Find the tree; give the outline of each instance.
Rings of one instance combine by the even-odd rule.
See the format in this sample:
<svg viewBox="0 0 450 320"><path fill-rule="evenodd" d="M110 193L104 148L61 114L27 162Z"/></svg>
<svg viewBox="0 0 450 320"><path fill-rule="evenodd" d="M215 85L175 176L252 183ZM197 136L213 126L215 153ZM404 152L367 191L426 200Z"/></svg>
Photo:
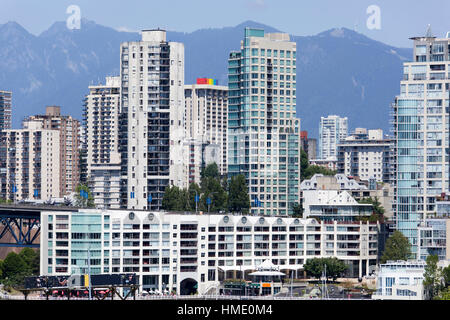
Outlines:
<svg viewBox="0 0 450 320"><path fill-rule="evenodd" d="M378 197L374 197L376 198L364 198L358 201L358 203L363 204L371 204L373 207L373 211L372 215L366 219L371 222L375 222L378 221L383 222L384 220L384 214L385 210L381 204L378 199Z"/></svg>
<svg viewBox="0 0 450 320"><path fill-rule="evenodd" d="M324 268L324 264L322 260L323 259L316 258L312 258L314 259L308 259L304 265L304 270L307 274L308 276L320 279L321 276Z"/></svg>
<svg viewBox="0 0 450 320"><path fill-rule="evenodd" d="M305 178L305 174L307 167L308 169L309 163L308 156L306 152L302 149L301 150L301 180L303 181Z"/></svg>
<svg viewBox="0 0 450 320"><path fill-rule="evenodd" d="M201 190L202 192L201 203L207 211L208 207L207 199L209 198L211 202L209 206L210 207L210 211L215 212L219 211L226 210L227 206L227 194L224 188L221 183L220 179L220 175L218 167L216 163L213 163L206 166L201 175Z"/></svg>
<svg viewBox="0 0 450 320"><path fill-rule="evenodd" d="M304 175L304 179L309 179L316 174L322 174L328 176L333 176L338 172L334 170L330 170L324 167L316 165L310 165L305 171Z"/></svg>
<svg viewBox="0 0 450 320"><path fill-rule="evenodd" d="M381 258L381 263L384 263L389 260L408 260L411 254L411 246L408 239L403 235L400 231L396 230L386 242L385 248L383 254Z"/></svg>
<svg viewBox="0 0 450 320"><path fill-rule="evenodd" d="M446 288L450 286L450 265L444 268L443 267L442 273L444 284L444 285Z"/></svg>
<svg viewBox="0 0 450 320"><path fill-rule="evenodd" d="M2 266L2 275L3 281L6 285L17 286L22 285L26 276L30 275L30 271L29 267L25 261L17 254L13 252L10 252L3 261Z"/></svg>
<svg viewBox="0 0 450 320"><path fill-rule="evenodd" d="M303 150L301 150L301 170L300 175L301 181L306 180L304 179L309 179L315 174L319 173L324 175L333 176L338 172L334 170L330 170L324 167L316 165L309 165L309 162L307 153Z"/></svg>
<svg viewBox="0 0 450 320"><path fill-rule="evenodd" d="M27 265L27 273L31 275L35 275L39 273L39 255L38 251L25 247L19 254L19 255Z"/></svg>
<svg viewBox="0 0 450 320"><path fill-rule="evenodd" d="M209 177L212 178L219 180L220 180L220 174L218 166L215 162L207 165L201 172L201 178Z"/></svg>
<svg viewBox="0 0 450 320"><path fill-rule="evenodd" d="M164 210L175 211L183 211L187 204L183 202L182 190L179 187L175 186L167 186L162 200L162 207Z"/></svg>
<svg viewBox="0 0 450 320"><path fill-rule="evenodd" d="M76 202L76 206L83 207L93 207L95 206L94 201L94 199L90 190L88 186L83 184L79 184L76 188L75 193ZM81 190L85 195L86 193L88 197L87 199L80 194Z"/></svg>
<svg viewBox="0 0 450 320"><path fill-rule="evenodd" d="M432 298L435 300L450 300L450 287L447 287L439 292L439 295L438 295Z"/></svg>
<svg viewBox="0 0 450 320"><path fill-rule="evenodd" d="M433 300L433 297L437 296L443 287L442 282L442 268L438 267L438 263L439 259L437 255L428 255L426 261L426 265L424 275L423 285L428 294L429 298Z"/></svg>
<svg viewBox="0 0 450 320"><path fill-rule="evenodd" d="M330 278L334 280L342 276L347 269L348 267L344 262L334 257L331 258L324 258L326 267L326 273L327 279Z"/></svg>
<svg viewBox="0 0 450 320"><path fill-rule="evenodd" d="M324 273L326 265L326 276L327 280L331 278L331 279L335 280L339 277L346 271L348 267L344 262L334 257L330 258L318 258L308 259L304 266L304 270L306 271L307 275L315 278L320 279Z"/></svg>
<svg viewBox="0 0 450 320"><path fill-rule="evenodd" d="M187 210L191 210L194 211L197 207L197 210L204 210L204 209L201 203L199 201L196 205L195 198L195 197L197 194L200 198L201 192L202 194L200 186L196 183L191 183L188 189L189 203L189 209Z"/></svg>
<svg viewBox="0 0 450 320"><path fill-rule="evenodd" d="M296 203L292 205L293 213L292 217L303 217L303 208L301 204L298 204Z"/></svg>
<svg viewBox="0 0 450 320"><path fill-rule="evenodd" d="M244 175L237 175L232 177L229 184L228 195L228 209L232 212L237 212L248 213L250 206L250 199L248 193L248 188L246 184L245 177Z"/></svg>

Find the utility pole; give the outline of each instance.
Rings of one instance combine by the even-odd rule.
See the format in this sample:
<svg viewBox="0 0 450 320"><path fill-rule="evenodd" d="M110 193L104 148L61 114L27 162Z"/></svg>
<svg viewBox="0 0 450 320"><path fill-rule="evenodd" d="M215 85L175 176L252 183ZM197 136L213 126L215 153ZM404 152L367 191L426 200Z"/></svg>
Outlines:
<svg viewBox="0 0 450 320"><path fill-rule="evenodd" d="M328 299L328 295L326 281L327 281L326 270L326 263L324 266L324 273L322 274L323 278L322 293L322 298L323 300L325 296L325 299Z"/></svg>
<svg viewBox="0 0 450 320"><path fill-rule="evenodd" d="M91 278L90 261L90 256L91 258L90 249L90 245L89 243L88 252L88 283L89 281L88 285L89 289L88 287L89 295L89 300L92 300L91 289Z"/></svg>
<svg viewBox="0 0 450 320"><path fill-rule="evenodd" d="M196 195L195 198L196 212L197 214L198 208L198 203L199 199L197 191L195 191Z"/></svg>

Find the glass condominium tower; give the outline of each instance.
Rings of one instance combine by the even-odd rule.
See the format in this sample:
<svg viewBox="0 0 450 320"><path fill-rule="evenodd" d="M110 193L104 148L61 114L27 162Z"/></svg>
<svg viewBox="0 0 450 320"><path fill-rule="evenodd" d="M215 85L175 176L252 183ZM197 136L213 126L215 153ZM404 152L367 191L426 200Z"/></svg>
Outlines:
<svg viewBox="0 0 450 320"><path fill-rule="evenodd" d="M251 206L250 214L269 215L287 215L293 213L293 205L299 203L300 194L300 120L296 118L296 42L291 42L288 34L276 33L265 34L264 30L259 29L245 28L245 36L240 51L230 53L228 63L228 88L229 92L228 107L228 177L244 174L248 186Z"/></svg>
<svg viewBox="0 0 450 320"><path fill-rule="evenodd" d="M450 66L450 38L443 38L439 39L428 34L428 36L411 38L414 42L414 53L413 62L404 62L404 76L401 82L401 94L397 96L393 105L393 127L395 143L394 151L395 167L395 195L394 206L397 228L409 239L412 246L413 258L417 257L418 239L418 224L430 214L436 212L435 202L436 196L449 189L449 100Z"/></svg>

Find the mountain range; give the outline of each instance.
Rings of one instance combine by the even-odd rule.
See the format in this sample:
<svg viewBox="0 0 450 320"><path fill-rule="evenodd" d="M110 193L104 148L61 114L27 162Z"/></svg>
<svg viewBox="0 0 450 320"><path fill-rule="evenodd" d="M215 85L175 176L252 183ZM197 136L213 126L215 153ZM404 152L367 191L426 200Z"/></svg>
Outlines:
<svg viewBox="0 0 450 320"><path fill-rule="evenodd" d="M104 76L118 75L120 66L119 49L122 42L141 39L139 32L124 32L100 25L88 20L82 20L80 30L69 30L64 22L56 22L49 29L37 36L30 33L16 22L9 22L0 26L0 90L13 90L13 128L19 128L23 118L29 115L43 113L46 105L60 105L64 114L69 114L81 120L83 99L88 92L88 86L104 82ZM371 39L357 32L344 28L335 28L312 36L291 36L291 41L297 42L297 115L301 120L302 130L308 130L309 136L317 137L320 117L335 114L348 117L350 128L362 127L383 129L387 134L389 129L389 106L399 91L399 82L402 77L402 63L412 58L412 48L396 48ZM185 46L185 84L194 83L197 77L206 77L218 79L220 84L227 85L227 61L230 51L239 50L245 27L263 28L267 32L283 32L272 27L252 21L247 21L233 27L203 29L188 33L167 31L167 41L183 42Z"/></svg>

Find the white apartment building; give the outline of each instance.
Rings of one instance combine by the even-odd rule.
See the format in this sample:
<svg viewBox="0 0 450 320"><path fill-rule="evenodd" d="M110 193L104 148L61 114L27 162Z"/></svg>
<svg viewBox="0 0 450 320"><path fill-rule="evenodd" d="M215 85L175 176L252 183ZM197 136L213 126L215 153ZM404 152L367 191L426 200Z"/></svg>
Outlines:
<svg viewBox="0 0 450 320"><path fill-rule="evenodd" d="M206 82L213 82L214 79L197 79L197 84L185 85L185 143L188 149L186 152L186 168L188 183L200 183L200 173L202 168L209 164L206 158L209 151L204 149L212 149L216 154L213 158L217 163L221 175L227 174L227 118L228 108L227 97L228 87L203 83ZM201 81L203 80L211 80L213 81ZM209 145L213 146L208 148Z"/></svg>
<svg viewBox="0 0 450 320"><path fill-rule="evenodd" d="M93 195L96 207L107 208L120 208L120 182L121 160L119 152L119 112L120 90L121 82L119 77L106 77L105 84L93 85L89 86L89 93L85 98L84 102L83 125L85 140L83 146L85 153L85 173L87 181Z"/></svg>
<svg viewBox="0 0 450 320"><path fill-rule="evenodd" d="M30 123L28 128L4 130L0 132L0 177L1 185L0 198L16 201L21 200L46 200L60 197L60 132L57 130L51 130L43 129L39 123Z"/></svg>
<svg viewBox="0 0 450 320"><path fill-rule="evenodd" d="M245 34L239 51L230 53L228 63L228 178L241 174L245 176L249 191L252 214L271 215L284 215L293 213L293 205L299 202L300 194L300 119L296 118L296 42L290 41L289 34L279 33L266 33L260 29L245 28Z"/></svg>
<svg viewBox="0 0 450 320"><path fill-rule="evenodd" d="M328 190L303 190L303 206L304 210L303 215L304 218L318 218L325 221L357 221L356 218L369 217L373 212L373 206L370 204L360 204L352 197L348 191Z"/></svg>
<svg viewBox="0 0 450 320"><path fill-rule="evenodd" d="M121 180L121 176L120 155L117 153L111 153L110 159L111 159L110 163L104 164L94 164L91 166L89 184L90 189L94 199L94 203L97 208L112 209L116 209L120 208L120 192L121 188L120 184Z"/></svg>
<svg viewBox="0 0 450 320"><path fill-rule="evenodd" d="M118 163L111 160L112 154L118 154L119 112L120 86L120 77L106 77L106 84L93 85L89 86L89 93L85 98L83 108L83 123L85 139L83 147L86 153L87 176L91 176L91 167L95 164L106 164L115 163L120 165L120 158Z"/></svg>
<svg viewBox="0 0 450 320"><path fill-rule="evenodd" d="M368 130L364 128L357 128L353 134L342 140L337 145L337 171L348 176L358 177L362 180L368 180L372 178L379 182L384 182L389 183L391 180L390 168L391 160L391 140L383 138L383 131L380 129L372 130Z"/></svg>
<svg viewBox="0 0 450 320"><path fill-rule="evenodd" d="M414 257L418 258L418 235L417 226L427 216L434 213L436 196L449 189L449 125L448 112L450 88L450 38L436 38L428 32L426 36L410 38L414 41L414 53L412 62L405 62L403 66L404 76L400 84L400 94L395 99L393 106L393 118L395 174L395 207L397 227L410 241Z"/></svg>
<svg viewBox="0 0 450 320"><path fill-rule="evenodd" d="M60 150L59 152L60 160L59 189L60 193L59 197L63 197L74 192L79 183L80 173L79 166L79 148L80 144L79 129L80 124L79 121L70 116L61 115L61 106L47 106L45 115L34 115L22 120L23 128L39 128L59 131Z"/></svg>
<svg viewBox="0 0 450 320"><path fill-rule="evenodd" d="M423 282L426 263L423 261L387 261L387 263L380 265L380 269L377 274L377 289L376 293L372 295L372 299L377 300L425 300L426 296L424 290Z"/></svg>
<svg viewBox="0 0 450 320"><path fill-rule="evenodd" d="M304 200L304 195L306 190L326 190L347 191L356 201L366 198L378 199L381 205L384 209L384 217L388 219L393 218L393 212L392 208L393 202L393 195L394 191L392 186L387 183L377 183L371 186L369 183L366 184L361 181L349 178L343 174L337 174L333 176L325 176L322 174L316 174L310 179L302 181L301 185L302 195L302 203Z"/></svg>
<svg viewBox="0 0 450 320"><path fill-rule="evenodd" d="M319 130L319 158L324 160L331 159L337 160L337 145L348 136L348 117L340 117L336 115L330 115L327 117L321 117L320 121Z"/></svg>
<svg viewBox="0 0 450 320"><path fill-rule="evenodd" d="M184 44L166 41L166 31L158 30L142 30L142 40L122 43L120 50L120 69L121 87L120 98L121 110L120 115L119 150L121 154L122 181L121 200L121 206L126 208L143 209L151 208L157 210L161 208L163 195L167 186L172 185L186 188L185 169L183 152L184 124Z"/></svg>
<svg viewBox="0 0 450 320"><path fill-rule="evenodd" d="M199 294L215 293L221 280L245 277L268 259L287 275L300 274L306 260L315 257L336 257L348 264L347 276L360 277L373 271L376 264L379 223L327 223L309 219L231 215L204 215L141 211L119 210L80 209L72 212L42 211L41 219L40 275L66 275L87 273L87 258L90 251L90 267L92 274L105 273L137 273L141 290L162 289L175 290L179 294L190 294L189 289L197 285Z"/></svg>
<svg viewBox="0 0 450 320"><path fill-rule="evenodd" d="M0 90L0 130L11 129L12 118L12 93L13 92Z"/></svg>

